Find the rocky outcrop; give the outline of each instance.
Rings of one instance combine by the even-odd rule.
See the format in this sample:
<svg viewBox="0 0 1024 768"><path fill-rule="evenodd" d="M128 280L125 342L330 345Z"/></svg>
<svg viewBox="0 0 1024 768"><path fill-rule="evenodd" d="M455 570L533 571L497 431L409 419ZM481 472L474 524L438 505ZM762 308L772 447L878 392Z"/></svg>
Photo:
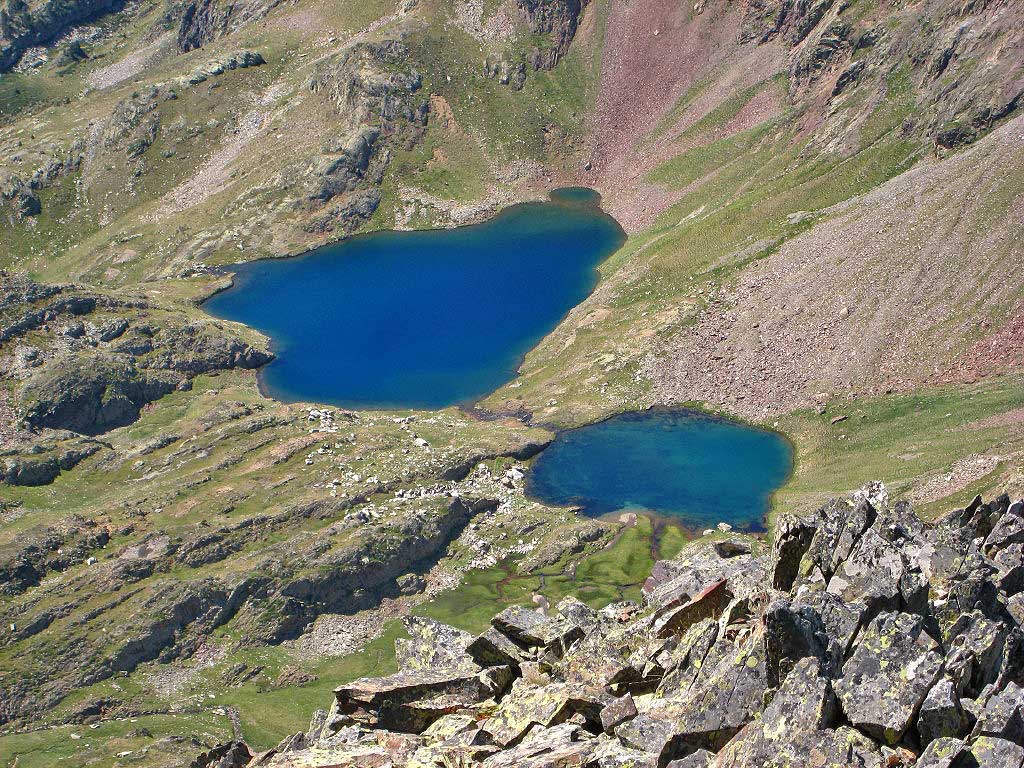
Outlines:
<svg viewBox="0 0 1024 768"><path fill-rule="evenodd" d="M68 443L48 446L37 443L27 450L17 449L0 450L0 482L11 485L30 486L46 485L54 480L63 471L67 471L77 466L80 462L101 450L102 446L99 442L88 440L73 440Z"/></svg>
<svg viewBox="0 0 1024 768"><path fill-rule="evenodd" d="M249 50L242 50L226 56L213 59L198 67L182 82L186 85L195 85L207 81L209 78L219 76L228 71L260 66L267 63L260 53Z"/></svg>
<svg viewBox="0 0 1024 768"><path fill-rule="evenodd" d="M84 155L84 146L79 142L74 142L66 152L53 154L26 179L14 172L0 177L0 198L11 207L16 221L37 216L42 212L42 203L39 196L40 192L64 177L79 172Z"/></svg>
<svg viewBox="0 0 1024 768"><path fill-rule="evenodd" d="M0 704L0 723L32 716L60 702L72 690L132 669L149 660L169 661L191 656L211 632L232 621L247 645L275 644L296 637L322 613L354 613L398 593L397 579L411 571L426 571L475 515L495 509L496 500L451 498L433 510L416 510L394 523L363 526L346 544L331 549L323 532L296 535L266 547L252 572L182 581L162 573L188 563L189 543L154 538L101 562L89 554L105 546L111 533L106 528L75 519L63 526L38 531L32 546L13 545L0 552L0 574L13 595L39 583L46 574L85 562L89 570L72 580L60 598L45 606L34 606L31 601L5 612L2 620L13 627L3 642L10 647L32 640L33 656L15 672L0 674L0 684L7 694ZM406 649L406 657L422 658L435 646L427 640L432 628L424 627ZM51 624L82 608L89 601L90 609L66 624L61 632L42 633ZM316 508L319 515L337 514L348 506L341 501L332 509ZM480 684L504 687L499 676ZM408 709L402 716L428 717ZM438 635L447 641L455 637L445 630Z"/></svg>
<svg viewBox="0 0 1024 768"><path fill-rule="evenodd" d="M914 116L904 128L906 133L916 128L941 148L952 148L976 140L998 122L1016 111L1024 101L1024 85L1020 78L1024 40L1020 22L1020 10L1005 2L951 4L942 0L932 0L892 12L883 25L877 16L858 14L849 4L826 0L746 0L739 34L740 42L783 44L790 52L790 100L813 107L822 98L832 101L862 79L872 79L879 98L891 97L893 88L909 88L909 82L902 85L909 72L916 91Z"/></svg>
<svg viewBox="0 0 1024 768"><path fill-rule="evenodd" d="M193 376L217 370L259 367L273 358L270 354L253 347L228 332L222 324L208 321L193 322L172 313L159 313L159 320L145 315L146 302L121 300L69 286L42 286L24 278L0 272L0 341L4 350L33 330L33 345L16 348L11 362L0 368L0 376L13 381L22 419L31 427L67 430L92 436L134 422L143 406L177 389L187 388ZM76 458L70 455L56 460L59 467L73 466ZM15 467L5 471L20 478L23 471ZM128 309L133 311L131 320L116 313Z"/></svg>
<svg viewBox="0 0 1024 768"><path fill-rule="evenodd" d="M517 7L533 33L545 36L550 40L550 47L543 48L535 47L527 54L527 62L536 70L551 70L567 51L575 35L582 14L587 4L587 0L516 0Z"/></svg>
<svg viewBox="0 0 1024 768"><path fill-rule="evenodd" d="M82 24L114 10L123 4L119 0L46 0L41 3L29 3L24 0L5 0L0 7L0 72L6 71L17 64L26 49L54 41L76 24Z"/></svg>
<svg viewBox="0 0 1024 768"><path fill-rule="evenodd" d="M765 42L777 36L783 38L787 44L795 46L806 38L809 33L835 4L835 0L748 0L740 34L743 41L753 40Z"/></svg>
<svg viewBox="0 0 1024 768"><path fill-rule="evenodd" d="M303 174L307 191L303 205L314 213L303 229L316 233L352 234L373 215L382 200L379 187L391 157L390 146L410 147L420 140L425 130L429 114L429 101L421 91L422 81L419 72L409 66L407 47L396 39L376 43L356 43L320 64L308 83L309 89L329 102L338 115L338 138L328 142L319 156L314 158Z"/></svg>
<svg viewBox="0 0 1024 768"><path fill-rule="evenodd" d="M646 586L646 606L621 602L596 611L569 597L551 615L524 608L506 609L477 639L433 622L416 629L413 640L400 644L401 673L378 680L364 679L338 688L332 710L315 714L309 732L291 738L253 763L262 766L394 765L439 768L450 765L495 767L588 766L763 768L802 766L1019 766L1024 758L1024 665L1019 583L1003 590L1000 580L1019 566L1024 527L1024 502L980 500L927 525L904 503L890 504L881 486L871 486L851 499L834 501L809 518L783 520L773 548L757 556L746 547L697 542L660 567Z"/></svg>
<svg viewBox="0 0 1024 768"><path fill-rule="evenodd" d="M178 0L169 4L164 20L164 25L174 30L179 51L186 52L203 46L207 43L232 32L244 25L262 18L280 3L280 0L242 0L242 2L225 2L221 0Z"/></svg>
<svg viewBox="0 0 1024 768"><path fill-rule="evenodd" d="M34 527L20 534L17 541L0 547L0 594L9 595L17 594L32 586L38 586L44 576L51 572L63 570L69 566L83 562L95 550L105 545L110 540L110 532L107 527L79 517L71 517L54 525Z"/></svg>

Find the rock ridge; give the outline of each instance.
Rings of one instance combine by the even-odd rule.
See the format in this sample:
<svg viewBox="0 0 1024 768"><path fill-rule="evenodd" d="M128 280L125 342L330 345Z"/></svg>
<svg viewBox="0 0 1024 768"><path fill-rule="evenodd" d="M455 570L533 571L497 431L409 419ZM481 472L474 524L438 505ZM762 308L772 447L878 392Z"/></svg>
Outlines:
<svg viewBox="0 0 1024 768"><path fill-rule="evenodd" d="M520 768L697 768L703 766L883 766L1020 768L1024 759L1024 502L1003 496L985 504L981 498L932 522L921 521L907 502L891 502L882 484L871 484L849 498L833 500L812 515L780 519L770 546L732 536L733 547L702 539L685 548L676 559L660 562L644 586L644 605L625 601L596 610L571 597L549 612L513 606L496 615L487 631L477 637L427 618L406 619L410 639L398 641L399 673L340 685L330 710L316 712L308 730L257 756L235 744L236 765L300 768L377 765L437 768L451 765Z"/></svg>

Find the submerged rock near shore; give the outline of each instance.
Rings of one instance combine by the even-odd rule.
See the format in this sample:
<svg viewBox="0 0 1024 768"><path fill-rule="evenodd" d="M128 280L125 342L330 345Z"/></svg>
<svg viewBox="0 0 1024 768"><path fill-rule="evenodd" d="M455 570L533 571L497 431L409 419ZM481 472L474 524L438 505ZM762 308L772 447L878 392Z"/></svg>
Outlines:
<svg viewBox="0 0 1024 768"><path fill-rule="evenodd" d="M317 711L307 733L294 735L271 751L253 756L236 747L231 764L283 768L342 766L483 766L487 768L773 766L886 766L1020 768L1024 759L1024 503L1004 496L985 504L981 498L930 523L921 521L906 502L890 503L883 487L875 484L847 499L834 500L810 517L780 519L771 547L721 546L721 542L699 541L658 566L645 586L645 604L616 603L597 611L570 597L549 614L520 607L505 609L479 638L427 619L413 619L398 655L402 670L385 678L360 680L338 687L330 711Z"/></svg>

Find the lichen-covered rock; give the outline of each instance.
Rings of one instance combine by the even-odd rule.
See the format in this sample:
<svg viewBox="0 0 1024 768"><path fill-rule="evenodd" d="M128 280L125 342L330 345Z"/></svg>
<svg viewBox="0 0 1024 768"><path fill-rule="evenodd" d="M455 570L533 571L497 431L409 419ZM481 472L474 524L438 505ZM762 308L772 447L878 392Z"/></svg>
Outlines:
<svg viewBox="0 0 1024 768"><path fill-rule="evenodd" d="M945 678L934 685L926 697L919 712L917 724L921 742L925 745L934 740L945 737L959 737L965 735L968 729L968 719L960 703L958 694L951 679Z"/></svg>
<svg viewBox="0 0 1024 768"><path fill-rule="evenodd" d="M985 616L979 609L961 615L947 631L946 665L947 675L953 679L961 692L971 697L979 693L990 683L995 681L1002 655L1007 629L1001 624Z"/></svg>
<svg viewBox="0 0 1024 768"><path fill-rule="evenodd" d="M984 547L986 553L991 554L1013 544L1024 543L1024 503L1018 501L1011 505L1007 511L999 519L991 532L985 540Z"/></svg>
<svg viewBox="0 0 1024 768"><path fill-rule="evenodd" d="M467 645L467 652L476 663L482 666L501 665L517 665L532 657L527 647L516 642L503 633L491 627Z"/></svg>
<svg viewBox="0 0 1024 768"><path fill-rule="evenodd" d="M395 641L396 657L400 668L404 670L459 669L475 671L479 669L465 650L473 639L471 634L428 618L416 616L408 616L403 619L403 623L410 636L410 639L400 638Z"/></svg>
<svg viewBox="0 0 1024 768"><path fill-rule="evenodd" d="M493 618L492 623L495 629L523 646L551 649L560 657L575 642L583 637L583 629L573 621L547 616L538 611L517 606L511 606Z"/></svg>
<svg viewBox="0 0 1024 768"><path fill-rule="evenodd" d="M987 736L1011 740L1024 747L1024 688L1014 682L1009 682L1005 689L991 696L984 705L972 732L972 737Z"/></svg>
<svg viewBox="0 0 1024 768"><path fill-rule="evenodd" d="M647 604L666 611L685 604L720 582L727 581L729 593L734 597L742 597L764 591L767 578L767 568L763 560L752 555L740 555L732 557L722 557L711 542L698 542L684 549L676 559L656 563L649 578L645 581L643 589Z"/></svg>
<svg viewBox="0 0 1024 768"><path fill-rule="evenodd" d="M681 605L673 608L674 602L659 611L653 628L659 637L681 636L694 624L704 619L717 618L726 608L734 596L729 590L727 580L723 579L710 585Z"/></svg>
<svg viewBox="0 0 1024 768"><path fill-rule="evenodd" d="M875 520L877 512L867 499L856 501L839 498L829 503L821 512L821 524L817 527L807 551L801 560L796 586L815 579L820 583L827 584L840 565L847 559L862 535Z"/></svg>
<svg viewBox="0 0 1024 768"><path fill-rule="evenodd" d="M830 670L838 668L842 655L837 643L829 644L830 637L820 616L811 606L795 606L786 599L773 602L765 612L765 638L768 682L770 686L777 687L787 676L796 663L807 657L814 657L826 665Z"/></svg>
<svg viewBox="0 0 1024 768"><path fill-rule="evenodd" d="M836 704L829 680L821 674L823 667L817 658L807 657L796 664L760 718L747 726L722 749L720 762L733 768L770 768L813 764L814 752L826 736L824 730L834 723Z"/></svg>
<svg viewBox="0 0 1024 768"><path fill-rule="evenodd" d="M637 710L631 695L627 693L623 696L615 699L607 704L603 707L600 714L601 724L605 732L612 732L616 727L637 715Z"/></svg>
<svg viewBox="0 0 1024 768"><path fill-rule="evenodd" d="M801 518L790 515L784 515L777 520L773 533L771 564L770 569L773 589L789 592L799 573L800 563L810 544L817 529L817 520Z"/></svg>
<svg viewBox="0 0 1024 768"><path fill-rule="evenodd" d="M921 617L900 613L882 614L870 623L850 658L843 665L841 678L837 680L834 687L844 713L852 724L874 738L889 744L897 744L907 730L930 689L941 673L943 661L936 642L926 634Z"/></svg>
<svg viewBox="0 0 1024 768"><path fill-rule="evenodd" d="M766 664L763 637L756 636L739 646L731 649L710 672L679 693L661 700L632 720L619 727L615 733L626 745L658 755L659 760L673 759L699 748L718 750L762 710L766 685Z"/></svg>
<svg viewBox="0 0 1024 768"><path fill-rule="evenodd" d="M335 691L337 714L350 721L399 732L419 733L441 716L459 711L501 694L511 681L511 671L506 667L493 667L483 671L442 669L424 670L418 672L402 671L385 678L374 679L364 678L339 687Z"/></svg>
<svg viewBox="0 0 1024 768"><path fill-rule="evenodd" d="M964 750L965 745L964 740L946 737L942 737L930 742L920 755L916 764L916 768L951 768L955 761Z"/></svg>
<svg viewBox="0 0 1024 768"><path fill-rule="evenodd" d="M926 525L904 504L891 504L882 488L873 485L850 501L832 502L790 537L801 563L787 592L767 585L770 572L786 583L797 554L718 551L705 541L660 566L648 584L646 609L623 604L595 611L574 600L560 602L558 616L520 607L505 609L482 636L470 638L444 626L417 620L409 627L413 640L400 644L399 661L405 668L465 662L467 656L480 666L500 662L515 682L483 702L484 691L462 692L472 674L455 671L421 689L400 679L438 673L424 669L351 685L350 703L312 728L306 747L327 746L345 722L377 723L386 716L391 730L417 730L421 740L405 768L444 768L464 764L498 768L883 768L914 765L914 755L923 750L914 768L1022 767L1024 748L1024 636L1011 597L993 579L998 570L979 548L1011 506L1005 498L988 505L977 502Z"/></svg>
<svg viewBox="0 0 1024 768"><path fill-rule="evenodd" d="M667 696L688 689L705 667L719 634L719 624L709 618L697 623L692 626L669 653L664 665L664 672L656 692L661 696Z"/></svg>
<svg viewBox="0 0 1024 768"><path fill-rule="evenodd" d="M518 742L534 725L547 727L559 724L579 713L587 722L599 725L605 697L600 690L564 683L536 686L521 679L515 681L511 690L502 700L499 707L483 726L497 744L504 746Z"/></svg>
<svg viewBox="0 0 1024 768"><path fill-rule="evenodd" d="M487 758L482 764L483 768L547 768L579 766L586 766L597 745L596 740L576 724L567 723L548 728L536 727L519 743L510 749L499 752Z"/></svg>
<svg viewBox="0 0 1024 768"><path fill-rule="evenodd" d="M963 764L976 768L1022 768L1024 764L1024 747L1014 742L1004 739L987 736L983 736L976 739L969 748L970 761Z"/></svg>

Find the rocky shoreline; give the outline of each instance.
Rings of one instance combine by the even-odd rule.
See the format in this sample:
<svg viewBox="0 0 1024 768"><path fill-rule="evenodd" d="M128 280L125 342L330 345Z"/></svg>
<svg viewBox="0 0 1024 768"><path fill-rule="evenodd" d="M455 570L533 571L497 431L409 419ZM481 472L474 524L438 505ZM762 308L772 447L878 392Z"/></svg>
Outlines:
<svg viewBox="0 0 1024 768"><path fill-rule="evenodd" d="M198 758L194 766L300 768L364 766L567 768L699 768L703 766L916 766L920 768L1020 768L1024 760L1024 503L1004 496L985 504L981 498L930 523L921 521L907 502L892 502L878 483L846 499L835 499L810 517L780 519L770 548L747 536L700 540L672 560L659 562L644 587L645 603L616 603L597 611L570 597L560 601L555 612L509 607L478 637L423 617L405 620L410 639L395 644L401 672L379 679L364 678L337 688L331 709L314 714L309 731L291 736L276 748L254 756L242 742L224 745Z"/></svg>

